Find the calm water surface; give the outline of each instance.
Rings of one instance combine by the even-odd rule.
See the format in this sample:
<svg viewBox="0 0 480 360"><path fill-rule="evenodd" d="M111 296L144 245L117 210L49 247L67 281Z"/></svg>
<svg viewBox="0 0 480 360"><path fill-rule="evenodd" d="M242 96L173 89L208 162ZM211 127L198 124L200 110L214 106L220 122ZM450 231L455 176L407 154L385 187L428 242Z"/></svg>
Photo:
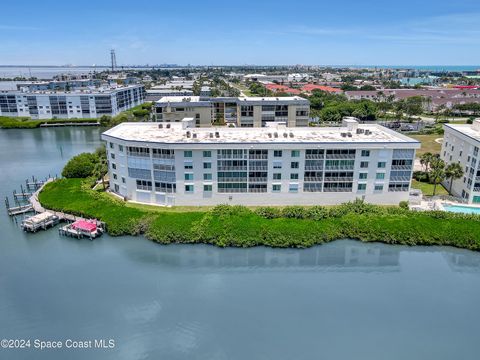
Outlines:
<svg viewBox="0 0 480 360"><path fill-rule="evenodd" d="M141 238L104 236L92 242L57 236L56 229L31 235L22 233L16 224L7 217L3 206L0 213L0 338L63 340L115 339L116 348L108 350L0 350L0 359L288 359L296 360L325 359L478 359L478 335L480 331L480 254L448 248L413 248L368 244L345 240L305 250L243 249L219 249L208 246L160 246ZM99 129L52 129L0 131L0 190L1 200L30 175L43 176L59 173L63 163L75 153L94 149L99 143Z"/></svg>

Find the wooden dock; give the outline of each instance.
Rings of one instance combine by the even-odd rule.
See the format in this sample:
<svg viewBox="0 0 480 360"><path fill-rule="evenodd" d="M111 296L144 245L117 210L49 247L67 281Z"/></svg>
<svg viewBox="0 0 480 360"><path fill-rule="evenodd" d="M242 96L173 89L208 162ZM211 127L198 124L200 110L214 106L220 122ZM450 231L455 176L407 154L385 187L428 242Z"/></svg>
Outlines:
<svg viewBox="0 0 480 360"><path fill-rule="evenodd" d="M8 197L5 198L5 203L8 215L14 217L18 215L23 215L32 212L36 214L24 219L21 223L21 227L24 231L33 232L55 226L60 222L68 222L58 230L60 234L79 238L88 238L92 240L101 235L105 232L106 227L105 223L94 219L86 219L70 214L62 212L58 212L46 209L40 204L38 197L44 186L57 178L48 177L45 181L40 181L32 176L31 180L27 179L25 182L25 189L21 184L21 193L13 192L13 198L15 202L15 206L10 206ZM82 229L82 225L87 227Z"/></svg>
<svg viewBox="0 0 480 360"><path fill-rule="evenodd" d="M35 232L42 229L45 230L50 227L52 227L59 223L59 217L54 214L50 212L46 211L47 212L39 213L27 218L21 222L21 226L24 231L31 232Z"/></svg>

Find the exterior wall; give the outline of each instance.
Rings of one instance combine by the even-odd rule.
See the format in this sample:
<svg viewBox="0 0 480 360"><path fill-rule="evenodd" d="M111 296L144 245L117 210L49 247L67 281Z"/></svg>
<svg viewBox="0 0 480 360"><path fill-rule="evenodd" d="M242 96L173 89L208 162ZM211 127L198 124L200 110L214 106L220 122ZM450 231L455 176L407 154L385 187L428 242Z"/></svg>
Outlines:
<svg viewBox="0 0 480 360"><path fill-rule="evenodd" d="M212 124L212 108L207 106L199 106L183 107L186 111L176 111L175 106L167 107L167 106L162 108L162 113L160 114L157 112L156 118L158 122L179 122L186 118L195 118L196 126L203 127L210 127Z"/></svg>
<svg viewBox="0 0 480 360"><path fill-rule="evenodd" d="M178 122L187 117L199 118L200 122L196 126L205 127L209 127L217 118L218 113L228 123L234 123L239 127L264 127L266 122L285 122L289 127L302 126L308 126L310 106L307 100L304 105L299 105L299 100L284 100L280 101L264 99L266 100L243 100L243 98L217 98L219 99L201 100L198 102L164 103L166 102L157 103L156 120L160 122L164 121L169 122ZM288 113L284 116L276 116L276 107L283 107L286 106ZM242 114L242 109L248 108L253 109L248 111L248 115ZM171 111L177 108L181 108L186 109L183 111ZM225 110L228 102L228 119ZM264 107L273 107L273 110L265 110ZM303 111L303 115L296 115L299 110ZM236 113L236 119L233 118ZM211 106L207 106L208 102Z"/></svg>
<svg viewBox="0 0 480 360"><path fill-rule="evenodd" d="M445 180L444 184L447 189L451 187L453 195L464 199L469 203L480 203L480 168L479 170L480 160L479 152L480 146L480 141L466 135L448 126L444 126L445 131L444 136L444 140L442 144L441 157L447 164L451 163L458 162L462 165L465 174L462 178L454 180L452 185L449 179Z"/></svg>
<svg viewBox="0 0 480 360"><path fill-rule="evenodd" d="M346 202L361 198L368 202L379 204L397 204L401 201L408 200L416 143L370 144L260 144L250 144L246 146L227 144L167 144L136 142L130 142L103 135L102 138L107 141L109 161L110 190L130 200L160 205L214 205L223 203L249 205L328 205ZM155 175L154 166L160 162L164 165L175 166L175 177L176 193L155 191ZM233 150L246 152L241 159L246 165L241 169L226 170L218 167L228 160L217 154L217 150ZM311 177L306 178L307 164L309 160L318 160L322 165L318 191L304 191L304 185L310 181ZM230 174L238 173L242 180L232 181L235 175L229 175L223 183L240 183L246 185L246 192L219 192L219 177L222 172ZM142 176L141 180L150 181L150 189L138 189L137 178L129 175L129 168L137 168L136 174ZM152 149L174 150L175 154L172 159L155 159ZM127 156L127 146L133 146L149 149L148 156ZM336 184L350 183L352 188L346 189L337 185L334 191L326 191L327 180ZM326 151L349 150L354 152L348 155L331 155ZM342 161L346 160L353 161L348 165L327 165L327 161ZM409 173L403 178L393 177L393 172L400 169ZM394 159L408 159L409 165L393 165ZM318 149L325 151L320 155L313 155L306 152ZM264 150L266 155L253 155L249 152ZM262 190L255 188L250 189L250 186L266 186ZM281 156L275 157L275 150L282 151ZM204 151L211 151L211 157L205 157ZM211 180L205 178L203 174L211 174ZM193 192L186 191L188 186L193 186ZM292 174L298 174L298 179L292 178ZM401 188L394 184L403 184ZM258 160L264 156L268 159ZM369 150L368 154L361 150ZM378 163L385 163L384 167ZM365 178L359 174L366 174Z"/></svg>
<svg viewBox="0 0 480 360"><path fill-rule="evenodd" d="M143 103L145 98L143 85L134 87L121 88L101 93L90 93L86 92L78 93L68 93L54 92L44 93L12 92L0 93L0 116L21 116L30 117L34 119L69 118L97 118L103 115L109 115L113 116L123 111ZM106 108L102 109L99 105L101 103L109 104ZM8 108L3 104L8 103ZM16 109L16 111L4 111Z"/></svg>

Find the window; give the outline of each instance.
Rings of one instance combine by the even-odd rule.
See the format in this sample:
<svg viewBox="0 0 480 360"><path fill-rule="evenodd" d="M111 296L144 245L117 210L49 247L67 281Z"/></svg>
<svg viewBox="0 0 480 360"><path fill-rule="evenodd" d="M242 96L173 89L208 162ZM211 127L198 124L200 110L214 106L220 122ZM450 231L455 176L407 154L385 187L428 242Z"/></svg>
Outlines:
<svg viewBox="0 0 480 360"><path fill-rule="evenodd" d="M281 169L282 167L282 162L276 161L274 161L273 164L273 168L276 169Z"/></svg>
<svg viewBox="0 0 480 360"><path fill-rule="evenodd" d="M359 173L359 179L367 179L368 173Z"/></svg>
<svg viewBox="0 0 480 360"><path fill-rule="evenodd" d="M193 169L193 162L189 161L184 163L184 168L187 169Z"/></svg>
<svg viewBox="0 0 480 360"><path fill-rule="evenodd" d="M204 192L212 192L212 185L203 185L203 188Z"/></svg>
<svg viewBox="0 0 480 360"><path fill-rule="evenodd" d="M117 180L117 174L113 173L113 179L116 180Z"/></svg>
<svg viewBox="0 0 480 360"><path fill-rule="evenodd" d="M212 174L210 173L204 173L203 176L203 180L212 180Z"/></svg>
<svg viewBox="0 0 480 360"><path fill-rule="evenodd" d="M293 193L297 193L298 191L298 184L290 184L289 187L289 192Z"/></svg>
<svg viewBox="0 0 480 360"><path fill-rule="evenodd" d="M116 154L112 153L110 154L112 159L115 159L115 155Z"/></svg>
<svg viewBox="0 0 480 360"><path fill-rule="evenodd" d="M274 157L282 157L282 150L275 150L274 153Z"/></svg>
<svg viewBox="0 0 480 360"><path fill-rule="evenodd" d="M188 193L193 193L194 189L194 185L185 185L185 192Z"/></svg>
<svg viewBox="0 0 480 360"><path fill-rule="evenodd" d="M111 164L112 168L112 169L116 169L116 164L114 163Z"/></svg>
<svg viewBox="0 0 480 360"><path fill-rule="evenodd" d="M212 165L211 162L204 162L203 164L203 168L206 169L211 169Z"/></svg>
<svg viewBox="0 0 480 360"><path fill-rule="evenodd" d="M203 151L203 157L210 158L211 156L211 151Z"/></svg>
<svg viewBox="0 0 480 360"><path fill-rule="evenodd" d="M378 162L377 165L378 168L385 168L386 166L386 162Z"/></svg>
<svg viewBox="0 0 480 360"><path fill-rule="evenodd" d="M123 152L123 145L118 145L119 151L122 152Z"/></svg>
<svg viewBox="0 0 480 360"><path fill-rule="evenodd" d="M109 144L110 148L110 149L114 149L114 144L110 142Z"/></svg>
<svg viewBox="0 0 480 360"><path fill-rule="evenodd" d="M152 190L152 183L151 181L141 180L136 180L137 189L140 190Z"/></svg>
<svg viewBox="0 0 480 360"><path fill-rule="evenodd" d="M272 191L275 192L280 192L281 190L281 185L275 184L273 185L272 186Z"/></svg>
<svg viewBox="0 0 480 360"><path fill-rule="evenodd" d="M299 167L299 162L291 162L291 168L294 169L298 169Z"/></svg>
<svg viewBox="0 0 480 360"><path fill-rule="evenodd" d="M189 158L193 157L192 156L192 151L184 151L184 157Z"/></svg>
<svg viewBox="0 0 480 360"><path fill-rule="evenodd" d="M379 180L383 180L385 177L385 173L376 173L376 179Z"/></svg>
<svg viewBox="0 0 480 360"><path fill-rule="evenodd" d="M383 185L379 184L381 185L375 185L374 190L377 191L383 191Z"/></svg>
<svg viewBox="0 0 480 360"><path fill-rule="evenodd" d="M291 153L291 157L300 157L300 151L298 150L292 150Z"/></svg>
<svg viewBox="0 0 480 360"><path fill-rule="evenodd" d="M361 156L364 157L369 157L370 155L370 150L362 150L361 152Z"/></svg>
<svg viewBox="0 0 480 360"><path fill-rule="evenodd" d="M281 180L281 173L274 173L273 175L273 179L276 180Z"/></svg>
<svg viewBox="0 0 480 360"><path fill-rule="evenodd" d="M290 175L290 179L293 180L298 180L299 178L299 174L297 173L291 173Z"/></svg>
<svg viewBox="0 0 480 360"><path fill-rule="evenodd" d="M358 184L358 191L365 191L366 189L366 185L368 184Z"/></svg>
<svg viewBox="0 0 480 360"><path fill-rule="evenodd" d="M188 181L189 180L193 180L193 173L185 173L184 175L184 179Z"/></svg>
<svg viewBox="0 0 480 360"><path fill-rule="evenodd" d="M122 177L121 179L122 183L126 183L126 181L125 177Z"/></svg>
<svg viewBox="0 0 480 360"><path fill-rule="evenodd" d="M360 164L360 168L368 168L369 164L369 162L367 161L362 161Z"/></svg>

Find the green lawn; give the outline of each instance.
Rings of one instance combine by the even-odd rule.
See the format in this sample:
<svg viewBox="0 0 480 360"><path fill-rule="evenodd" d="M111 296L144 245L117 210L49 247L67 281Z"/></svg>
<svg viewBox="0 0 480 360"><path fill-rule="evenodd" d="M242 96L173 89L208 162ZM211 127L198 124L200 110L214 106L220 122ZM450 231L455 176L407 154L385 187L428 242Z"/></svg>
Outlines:
<svg viewBox="0 0 480 360"><path fill-rule="evenodd" d="M435 140L444 137L441 135L436 134L432 135L408 135L411 137L421 142L421 147L416 153L418 158L420 158L423 154L427 152L434 153L440 153L441 149L441 143L436 142Z"/></svg>
<svg viewBox="0 0 480 360"><path fill-rule="evenodd" d="M220 246L230 246L245 247L261 245L275 247L307 247L338 239L350 238L367 242L374 241L394 244L417 245L448 245L476 250L480 250L480 216L448 213L449 212L415 212L399 207L385 207L366 204L360 201L331 207L316 206L310 207L258 208L254 210L245 207L221 205L210 209L193 207L171 208L163 208L129 203L125 203L106 194L90 189L91 182L79 179L61 179L46 185L38 197L43 206L49 209L66 212L81 216L97 218L106 223L109 235L133 235L144 234L147 238L160 243L205 243Z"/></svg>
<svg viewBox="0 0 480 360"><path fill-rule="evenodd" d="M420 182L414 179L412 181L412 188L421 190L423 194L424 195L429 196L433 196L433 192L434 186L435 185L424 182ZM442 184L438 184L436 190L436 195L448 195L448 191L446 190Z"/></svg>

